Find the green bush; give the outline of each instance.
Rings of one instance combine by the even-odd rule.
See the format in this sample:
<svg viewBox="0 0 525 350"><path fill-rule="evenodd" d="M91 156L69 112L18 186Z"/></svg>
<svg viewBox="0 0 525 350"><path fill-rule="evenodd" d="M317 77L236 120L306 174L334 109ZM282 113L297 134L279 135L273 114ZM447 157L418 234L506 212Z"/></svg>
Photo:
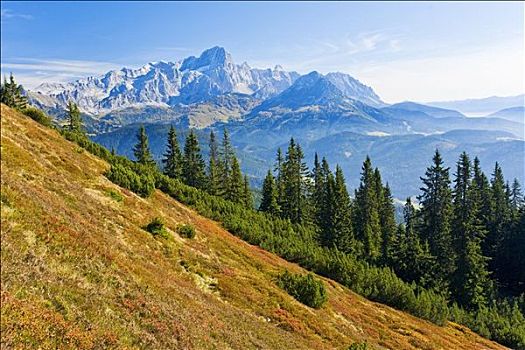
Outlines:
<svg viewBox="0 0 525 350"><path fill-rule="evenodd" d="M137 174L132 168L119 164L115 164L104 174L109 180L123 187L127 188L143 197L148 197L155 189L155 181L151 175L147 174Z"/></svg>
<svg viewBox="0 0 525 350"><path fill-rule="evenodd" d="M164 222L161 218L157 217L156 216L149 224L144 227L144 231L145 230L150 233L154 236L158 236L166 238L168 237L168 232L166 231Z"/></svg>
<svg viewBox="0 0 525 350"><path fill-rule="evenodd" d="M110 197L114 200L118 202L122 202L123 200L123 198L120 192L111 189L106 192L108 195Z"/></svg>
<svg viewBox="0 0 525 350"><path fill-rule="evenodd" d="M367 342L355 342L349 346L347 350L372 350L372 349L368 344Z"/></svg>
<svg viewBox="0 0 525 350"><path fill-rule="evenodd" d="M179 234L179 235L185 238L189 238L191 239L195 237L196 233L195 228L191 225L187 224L183 224L178 226L177 230Z"/></svg>
<svg viewBox="0 0 525 350"><path fill-rule="evenodd" d="M47 127L51 127L52 125L52 120L46 113L39 109L34 107L29 107L23 110L23 114L27 116L41 124Z"/></svg>
<svg viewBox="0 0 525 350"><path fill-rule="evenodd" d="M306 305L315 308L320 308L327 300L327 294L323 282L317 279L310 273L306 275L293 274L286 271L278 277L277 282L278 285L297 300Z"/></svg>

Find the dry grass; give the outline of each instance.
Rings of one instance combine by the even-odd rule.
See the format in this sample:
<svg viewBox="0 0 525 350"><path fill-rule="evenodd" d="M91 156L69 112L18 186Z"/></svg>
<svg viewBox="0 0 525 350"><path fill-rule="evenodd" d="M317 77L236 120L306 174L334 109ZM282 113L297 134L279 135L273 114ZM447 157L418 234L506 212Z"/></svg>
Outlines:
<svg viewBox="0 0 525 350"><path fill-rule="evenodd" d="M297 272L303 269L257 247L249 245L225 231L218 224L199 215L158 191L149 199L145 200L111 183L101 175L108 165L61 138L55 131L47 129L2 105L1 126L2 175L1 250L1 349L102 349L111 348L140 349L344 349L355 341L366 340L377 349L503 349L499 345L484 339L465 328L454 324L439 327L388 307L368 301L336 283L325 278L330 302L320 310L311 309L299 303L277 287L274 281L276 275L285 268ZM170 239L155 238L140 228L157 215L165 219ZM184 223L191 223L198 231L195 239L183 239L176 234L176 227Z"/></svg>

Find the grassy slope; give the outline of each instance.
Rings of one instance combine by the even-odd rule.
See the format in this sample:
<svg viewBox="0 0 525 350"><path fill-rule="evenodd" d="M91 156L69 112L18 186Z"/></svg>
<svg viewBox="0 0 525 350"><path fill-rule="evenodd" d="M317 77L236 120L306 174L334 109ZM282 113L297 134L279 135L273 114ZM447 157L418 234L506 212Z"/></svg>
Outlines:
<svg viewBox="0 0 525 350"><path fill-rule="evenodd" d="M379 349L502 349L499 345L481 338L466 328L453 324L439 327L388 307L368 301L336 283L325 278L330 302L320 310L313 310L299 303L277 287L274 282L275 275L285 268L297 272L302 269L258 248L247 244L222 229L218 224L199 215L158 191L146 200L109 182L101 173L109 166L63 138L56 132L45 128L2 105L1 122L2 175L1 296L1 348L83 349L92 348L230 348L237 349L260 348L286 349L315 348L345 348L354 341L366 340ZM156 239L140 228L156 216L165 217L172 239ZM182 239L174 232L179 223L191 223L196 227L197 237L193 240ZM121 193L122 201L112 198L110 191Z"/></svg>

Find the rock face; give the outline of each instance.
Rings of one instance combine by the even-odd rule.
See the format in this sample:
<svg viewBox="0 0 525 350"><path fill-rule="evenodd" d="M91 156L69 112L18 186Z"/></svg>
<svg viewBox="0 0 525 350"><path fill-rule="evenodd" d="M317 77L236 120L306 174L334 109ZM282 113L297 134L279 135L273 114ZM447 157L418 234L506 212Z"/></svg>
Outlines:
<svg viewBox="0 0 525 350"><path fill-rule="evenodd" d="M271 98L292 86L300 76L298 73L285 71L279 65L271 69L262 69L252 68L245 62L239 65L234 62L231 56L224 48L214 47L204 51L199 57L192 56L175 63L162 61L147 64L137 69L124 68L111 71L100 77L90 77L66 84L48 83L41 85L29 93L32 102L38 106L47 110L64 108L69 100L76 102L82 111L95 116L106 114L113 111L133 107L155 106L166 107L209 102L222 95L233 94L247 95L259 101ZM301 93L301 84L310 83L312 79L320 81L316 88L322 90L312 92L324 94L328 99L338 95L358 100L376 107L385 105L372 89L348 75L341 73L333 73L323 76L316 72L304 76L304 81L289 92ZM301 103L306 104L311 101L307 99ZM302 99L299 94L296 99Z"/></svg>

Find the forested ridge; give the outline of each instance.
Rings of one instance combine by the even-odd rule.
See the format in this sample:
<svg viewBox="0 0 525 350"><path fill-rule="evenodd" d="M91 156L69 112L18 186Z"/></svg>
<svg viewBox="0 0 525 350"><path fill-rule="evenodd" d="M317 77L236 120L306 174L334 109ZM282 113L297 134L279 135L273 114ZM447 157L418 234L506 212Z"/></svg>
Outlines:
<svg viewBox="0 0 525 350"><path fill-rule="evenodd" d="M232 233L251 243L273 252L310 270L338 281L366 297L406 311L439 324L452 320L466 325L486 337L515 348L525 348L525 205L520 185L515 179L511 184L505 181L502 170L497 163L489 177L481 171L478 159L463 153L452 170L445 167L439 151L435 152L425 174L418 180L422 184L416 203L408 197L404 209L404 223L398 225L394 218L394 206L389 187L382 181L380 172L368 157L363 163L360 185L350 197L342 171L337 165L334 173L327 161L316 156L312 169L308 168L300 145L291 139L286 152L278 150L274 169L269 170L263 185L260 210L253 209L252 198L247 179L240 171L240 166L226 130L219 145L214 134L210 135L210 159L205 163L196 137L191 131L182 150L177 140L176 130L172 128L167 136L167 147L162 166L153 163L149 150L147 137L143 128L138 130L134 161L118 156L90 140L83 131L76 106L70 104L68 113L70 123L61 129L62 135L112 164L106 176L114 182L146 197L156 188L195 208L203 215L220 222ZM1 102L24 111L34 119L48 121L27 107L15 88L6 88L4 83ZM9 94L16 94L14 98L3 98Z"/></svg>

